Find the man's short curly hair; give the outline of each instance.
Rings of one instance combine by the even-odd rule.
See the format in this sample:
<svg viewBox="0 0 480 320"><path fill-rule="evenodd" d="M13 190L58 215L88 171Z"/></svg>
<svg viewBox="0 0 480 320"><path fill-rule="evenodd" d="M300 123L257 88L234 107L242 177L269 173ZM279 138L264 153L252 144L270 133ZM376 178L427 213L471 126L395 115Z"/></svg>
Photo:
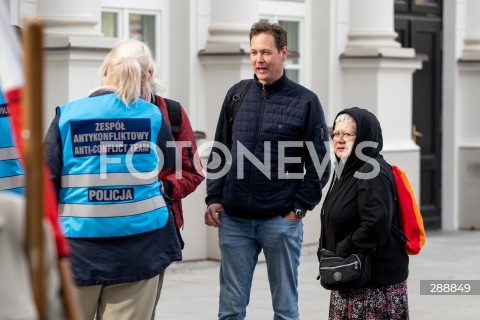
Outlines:
<svg viewBox="0 0 480 320"><path fill-rule="evenodd" d="M260 20L252 25L250 31L249 38L250 36L250 42L253 37L263 33L269 34L273 36L275 40L275 44L279 52L285 47L287 46L287 32L280 24L276 23L272 24L264 20Z"/></svg>

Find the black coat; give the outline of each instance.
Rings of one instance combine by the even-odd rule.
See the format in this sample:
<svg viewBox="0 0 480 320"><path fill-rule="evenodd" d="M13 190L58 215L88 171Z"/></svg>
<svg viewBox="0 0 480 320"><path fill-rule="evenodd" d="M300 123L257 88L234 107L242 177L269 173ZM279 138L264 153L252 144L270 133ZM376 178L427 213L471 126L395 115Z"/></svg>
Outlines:
<svg viewBox="0 0 480 320"><path fill-rule="evenodd" d="M339 113L348 113L355 119L357 126L357 132L354 149L361 143L367 141L378 143L376 148L369 147L361 150L366 157L359 158L353 153L348 157L342 172L338 166L334 176L335 181L327 195L322 208L321 221L322 225L321 242L323 247L344 256L357 252L372 251L372 278L366 287L388 285L398 283L407 279L409 258L406 252L404 242L395 234L391 230L391 225L399 226L396 202L394 198L394 180L390 165L383 158L380 154L383 144L380 125L375 116L366 110L355 108L350 108ZM367 178L358 177L359 173L368 174Z"/></svg>

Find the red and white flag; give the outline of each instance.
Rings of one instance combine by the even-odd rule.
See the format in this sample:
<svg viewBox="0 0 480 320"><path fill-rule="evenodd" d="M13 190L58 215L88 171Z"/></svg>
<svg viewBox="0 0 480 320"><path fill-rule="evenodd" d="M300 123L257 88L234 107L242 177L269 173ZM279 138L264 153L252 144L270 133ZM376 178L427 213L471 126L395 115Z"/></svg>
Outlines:
<svg viewBox="0 0 480 320"><path fill-rule="evenodd" d="M22 55L18 38L14 32L11 24L9 23L10 19L7 9L4 2L0 2L0 32L3 43L0 53L0 80L1 86L8 101L10 107L20 103L20 91L24 82L22 64Z"/></svg>
<svg viewBox="0 0 480 320"><path fill-rule="evenodd" d="M22 54L21 45L18 38L10 22L9 12L4 1L0 1L0 37L3 41L0 51L0 84L7 101L12 125L14 138L18 146L20 158L24 159L24 150L21 133L23 127L22 120L22 113L21 92L24 82L24 76L22 62ZM44 194L45 198L44 205L44 210L45 214L50 220L55 237L59 256L65 256L69 254L69 250L67 242L59 226L58 213L58 202L50 176L48 168L44 165Z"/></svg>

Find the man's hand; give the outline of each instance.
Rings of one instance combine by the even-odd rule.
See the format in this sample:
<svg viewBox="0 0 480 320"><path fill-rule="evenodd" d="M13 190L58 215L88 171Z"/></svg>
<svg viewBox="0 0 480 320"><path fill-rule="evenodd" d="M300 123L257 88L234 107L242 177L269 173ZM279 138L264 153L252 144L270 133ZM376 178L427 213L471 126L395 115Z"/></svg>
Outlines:
<svg viewBox="0 0 480 320"><path fill-rule="evenodd" d="M291 211L287 214L289 215L284 216L283 219L288 220L302 220L302 218L300 218L296 215L294 211Z"/></svg>
<svg viewBox="0 0 480 320"><path fill-rule="evenodd" d="M204 218L205 218L205 224L209 226L218 227L222 224L218 218L218 213L223 212L224 210L223 206L220 204L213 203L215 204L210 204L206 210Z"/></svg>

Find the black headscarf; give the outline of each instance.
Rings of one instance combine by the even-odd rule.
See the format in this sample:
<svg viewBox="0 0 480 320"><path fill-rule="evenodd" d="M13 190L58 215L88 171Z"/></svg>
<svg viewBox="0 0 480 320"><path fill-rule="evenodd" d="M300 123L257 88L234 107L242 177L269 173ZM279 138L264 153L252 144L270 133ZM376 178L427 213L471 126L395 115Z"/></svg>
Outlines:
<svg viewBox="0 0 480 320"><path fill-rule="evenodd" d="M381 157L380 152L383 147L383 140L381 127L379 122L375 115L368 110L356 107L341 110L334 119L336 120L340 114L348 114L355 120L357 129L355 141L352 150L353 150L346 162L345 167L343 172L349 172L352 170L356 170L362 166L366 162L358 157L356 153L357 149L357 146L363 142L373 142L379 144L375 147L363 147L360 152L367 157L374 158ZM337 162L341 160L335 155ZM335 129L335 120L333 126L333 132Z"/></svg>

